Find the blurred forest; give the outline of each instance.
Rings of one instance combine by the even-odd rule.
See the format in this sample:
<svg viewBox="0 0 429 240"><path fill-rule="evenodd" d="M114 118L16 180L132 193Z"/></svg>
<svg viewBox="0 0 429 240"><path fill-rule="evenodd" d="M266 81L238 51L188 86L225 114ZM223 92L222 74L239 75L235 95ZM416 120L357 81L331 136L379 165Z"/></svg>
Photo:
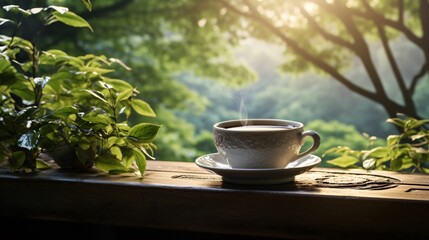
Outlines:
<svg viewBox="0 0 429 240"><path fill-rule="evenodd" d="M275 118L296 120L305 123L305 129L315 129L322 137L321 147L315 154L322 155L324 150L339 145L346 145L356 149L368 148L368 135L385 138L397 130L385 122L393 114L375 100L352 91L335 79L335 74L314 69L308 59L300 59L293 54L293 42L281 41L272 29L245 16L254 7L262 12L271 7L274 15L278 11L289 12L288 19L292 16L284 1L261 1L191 0L92 0L93 9L90 13L83 6L81 1L44 0L32 1L19 1L3 0L2 5L17 4L24 8L56 4L68 7L87 20L94 30L82 29L78 31L54 24L40 32L34 32L41 26L27 26L28 31L22 34L36 34L44 47L63 49L72 54L94 53L120 59L132 69L116 72L121 79L126 79L139 87L140 94L155 110L157 117L143 120L163 124L155 143L158 147L155 156L158 160L194 161L198 156L216 151L213 144L212 125L217 121L241 118ZM372 61L390 100L398 102L405 110L414 103L416 117L429 118L429 80L426 72L418 74L425 57L417 46L403 34L391 31L386 33L391 49L395 49L397 64L406 78L422 80L407 80L406 85L415 84L411 95L412 101L403 96L394 83L397 77L392 71L382 41L375 37L371 24L360 19L354 22L370 34L365 36ZM330 63L348 79L368 92L372 89L367 76L368 66L360 63L360 58L319 41L310 30L299 32L292 26L283 31L299 37L300 49L306 49L315 56ZM418 1L399 1L381 1L401 4L412 28L417 28L415 20L418 16ZM344 2L357 9L369 7L350 0ZM353 37L339 31L339 35L352 42ZM377 9L395 9L387 3ZM132 119L136 124L144 119ZM245 12L234 11L234 7L241 9ZM307 12L315 15L314 11L309 8ZM367 1L372 5L379 1ZM323 1L310 1L316 4ZM320 3L321 12L324 3ZM389 10L385 16L393 13Z"/></svg>

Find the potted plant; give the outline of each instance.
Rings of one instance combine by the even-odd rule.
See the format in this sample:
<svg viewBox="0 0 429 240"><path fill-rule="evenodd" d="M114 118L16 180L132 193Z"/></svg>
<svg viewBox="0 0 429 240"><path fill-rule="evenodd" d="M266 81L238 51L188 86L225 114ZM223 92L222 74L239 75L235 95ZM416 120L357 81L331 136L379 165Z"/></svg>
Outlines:
<svg viewBox="0 0 429 240"><path fill-rule="evenodd" d="M110 78L109 74L115 71L114 66L128 67L119 60L91 54L80 56L72 56L63 51L55 49L43 50L38 49L37 32L30 40L18 35L20 27L24 21L41 21L40 26L46 27L56 22L71 26L92 29L88 22L65 7L53 6L23 9L16 5L9 5L2 8L13 17L0 19L0 24L13 26L10 35L0 35L0 163L6 162L12 171L34 171L51 166L40 157L45 152L51 155L60 166L86 168L94 166L101 171L112 173L138 172L143 175L147 157L152 157L156 148L153 142L161 125L143 122L134 126L129 126L129 119L132 114L138 114L142 116L155 117L155 113L147 102L137 98L139 91L125 80ZM64 163L64 156L58 158L55 152L65 148L71 150L72 162ZM85 6L90 9L90 1L84 0Z"/></svg>

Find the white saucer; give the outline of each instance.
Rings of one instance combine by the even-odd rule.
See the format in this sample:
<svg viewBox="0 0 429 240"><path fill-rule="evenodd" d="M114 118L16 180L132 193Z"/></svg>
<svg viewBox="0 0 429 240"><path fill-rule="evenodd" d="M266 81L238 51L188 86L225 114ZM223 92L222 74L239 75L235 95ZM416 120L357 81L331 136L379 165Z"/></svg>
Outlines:
<svg viewBox="0 0 429 240"><path fill-rule="evenodd" d="M256 169L242 169L232 168L224 158L218 153L211 153L197 158L195 162L198 166L218 175L222 176L223 181L232 183L257 185L268 184L278 184L293 181L295 176L300 174L318 165L321 161L320 157L313 155L309 155L290 163L284 168Z"/></svg>

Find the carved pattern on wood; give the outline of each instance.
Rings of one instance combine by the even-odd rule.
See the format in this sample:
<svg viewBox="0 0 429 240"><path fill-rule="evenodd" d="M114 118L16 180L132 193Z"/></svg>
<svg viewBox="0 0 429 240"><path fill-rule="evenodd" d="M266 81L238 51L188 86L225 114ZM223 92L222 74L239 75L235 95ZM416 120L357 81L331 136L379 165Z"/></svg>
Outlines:
<svg viewBox="0 0 429 240"><path fill-rule="evenodd" d="M396 187L401 182L396 178L372 174L350 173L315 171L309 171L295 177L295 181L284 184L278 184L278 186L287 186L293 185L299 188L311 188L315 187L332 188L344 188L366 190L382 190ZM174 179L211 181L221 181L221 177L214 175L198 175L186 174L184 175L175 175L170 178Z"/></svg>

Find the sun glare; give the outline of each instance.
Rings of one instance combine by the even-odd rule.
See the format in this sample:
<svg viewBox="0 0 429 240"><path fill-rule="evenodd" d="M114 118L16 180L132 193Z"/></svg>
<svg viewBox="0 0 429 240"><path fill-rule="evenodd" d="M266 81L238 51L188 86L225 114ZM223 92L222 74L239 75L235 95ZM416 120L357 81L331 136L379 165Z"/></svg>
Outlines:
<svg viewBox="0 0 429 240"><path fill-rule="evenodd" d="M200 27L204 27L206 25L207 21L207 19L205 18L203 18L198 21L198 26Z"/></svg>
<svg viewBox="0 0 429 240"><path fill-rule="evenodd" d="M316 12L318 9L318 5L314 3L308 2L306 3L304 3L304 8L307 12L312 13Z"/></svg>

